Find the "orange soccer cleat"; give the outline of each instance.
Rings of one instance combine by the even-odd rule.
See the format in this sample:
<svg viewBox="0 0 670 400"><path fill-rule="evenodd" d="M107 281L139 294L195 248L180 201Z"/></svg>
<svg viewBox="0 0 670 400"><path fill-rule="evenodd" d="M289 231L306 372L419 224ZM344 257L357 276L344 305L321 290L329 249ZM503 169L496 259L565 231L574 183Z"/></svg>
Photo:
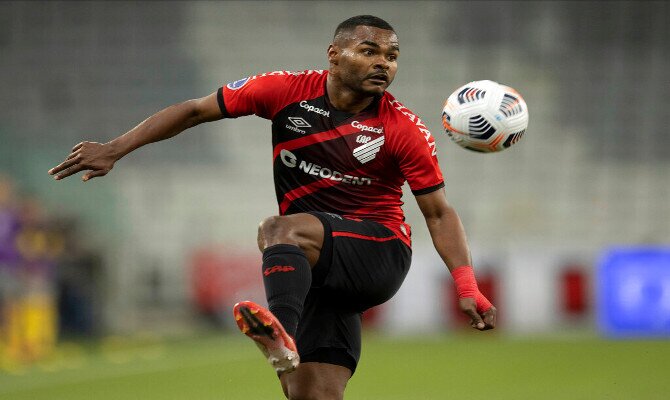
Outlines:
<svg viewBox="0 0 670 400"><path fill-rule="evenodd" d="M277 373L281 373L294 371L299 364L299 357L294 340L288 335L282 325L270 311L250 301L243 301L236 304L233 309L233 313L237 324L241 332L253 340L266 357Z"/></svg>

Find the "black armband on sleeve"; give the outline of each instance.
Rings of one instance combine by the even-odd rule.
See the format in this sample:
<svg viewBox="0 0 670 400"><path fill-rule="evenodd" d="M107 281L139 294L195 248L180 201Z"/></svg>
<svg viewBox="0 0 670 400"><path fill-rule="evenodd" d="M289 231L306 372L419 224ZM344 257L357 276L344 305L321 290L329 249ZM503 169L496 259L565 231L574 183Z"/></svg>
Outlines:
<svg viewBox="0 0 670 400"><path fill-rule="evenodd" d="M444 187L445 186L444 182L442 182L438 184L433 186L417 190L412 190L413 195L417 196L418 195L422 195L430 193L440 189Z"/></svg>
<svg viewBox="0 0 670 400"><path fill-rule="evenodd" d="M222 114L224 118L231 118L231 117L226 108L223 96L223 87L222 87L218 89L217 94L217 101L220 108Z"/></svg>

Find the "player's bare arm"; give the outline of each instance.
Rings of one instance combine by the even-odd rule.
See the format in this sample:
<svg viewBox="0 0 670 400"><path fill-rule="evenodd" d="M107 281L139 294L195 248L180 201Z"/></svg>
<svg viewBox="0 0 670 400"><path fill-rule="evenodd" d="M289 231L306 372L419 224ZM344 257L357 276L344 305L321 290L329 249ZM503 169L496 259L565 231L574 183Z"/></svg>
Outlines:
<svg viewBox="0 0 670 400"><path fill-rule="evenodd" d="M449 269L452 273L460 267L472 265L464 228L456 211L447 201L446 196L443 190L437 190L430 193L416 196L417 203L423 214L435 248ZM471 325L478 330L494 329L496 322L496 307L487 305L483 306L479 297L459 297L459 305L462 311L471 318Z"/></svg>
<svg viewBox="0 0 670 400"><path fill-rule="evenodd" d="M223 118L216 97L216 92L202 98L189 100L166 108L148 118L126 133L104 144L95 142L82 142L73 147L65 161L48 171L50 175L54 175L55 179L59 180L84 170L91 171L82 176L83 182L93 178L106 175L113 167L116 161L138 148L147 144L171 138L187 129L202 123L217 120Z"/></svg>

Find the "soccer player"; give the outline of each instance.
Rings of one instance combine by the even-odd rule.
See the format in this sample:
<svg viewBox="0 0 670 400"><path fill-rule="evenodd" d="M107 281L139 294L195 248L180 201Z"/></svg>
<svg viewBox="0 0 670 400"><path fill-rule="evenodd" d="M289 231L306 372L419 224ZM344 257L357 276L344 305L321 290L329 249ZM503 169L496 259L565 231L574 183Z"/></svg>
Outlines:
<svg viewBox="0 0 670 400"><path fill-rule="evenodd" d="M400 49L395 31L385 20L369 15L352 17L339 24L327 52L329 70L277 71L244 78L230 83L208 96L180 103L156 113L125 134L105 144L86 142L78 143L64 162L49 171L58 180L87 169L84 181L107 174L121 157L146 144L166 139L200 123L254 114L272 121L273 167L279 214L260 222L257 245L263 254L262 274L269 310L246 300L235 305L233 312L240 330L255 341L278 373L285 395L291 399L342 399L346 385L356 368L361 352L361 312L388 300L396 293L408 272L411 255L410 227L404 221L401 186L407 181L425 218L434 246L454 277L461 309L470 317L472 327L482 331L496 327L496 310L477 288L464 231L457 213L446 201L443 179L436 156L434 139L420 119L386 91L395 77Z"/></svg>

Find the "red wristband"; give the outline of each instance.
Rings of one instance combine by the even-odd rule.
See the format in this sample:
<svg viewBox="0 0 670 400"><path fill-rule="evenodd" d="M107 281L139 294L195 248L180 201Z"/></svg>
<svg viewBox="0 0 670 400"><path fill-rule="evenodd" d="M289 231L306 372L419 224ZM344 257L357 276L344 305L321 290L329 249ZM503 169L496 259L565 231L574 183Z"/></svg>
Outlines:
<svg viewBox="0 0 670 400"><path fill-rule="evenodd" d="M481 313L488 311L493 306L487 298L480 292L478 292L475 299L476 303L477 310L480 314Z"/></svg>
<svg viewBox="0 0 670 400"><path fill-rule="evenodd" d="M451 272L456 288L457 294L459 298L476 298L476 295L479 291L472 267L468 265L464 265L456 268Z"/></svg>
<svg viewBox="0 0 670 400"><path fill-rule="evenodd" d="M455 268L451 273L456 286L456 290L459 298L474 298L476 303L477 310L480 314L489 310L492 306L489 300L479 291L472 267L468 265Z"/></svg>

